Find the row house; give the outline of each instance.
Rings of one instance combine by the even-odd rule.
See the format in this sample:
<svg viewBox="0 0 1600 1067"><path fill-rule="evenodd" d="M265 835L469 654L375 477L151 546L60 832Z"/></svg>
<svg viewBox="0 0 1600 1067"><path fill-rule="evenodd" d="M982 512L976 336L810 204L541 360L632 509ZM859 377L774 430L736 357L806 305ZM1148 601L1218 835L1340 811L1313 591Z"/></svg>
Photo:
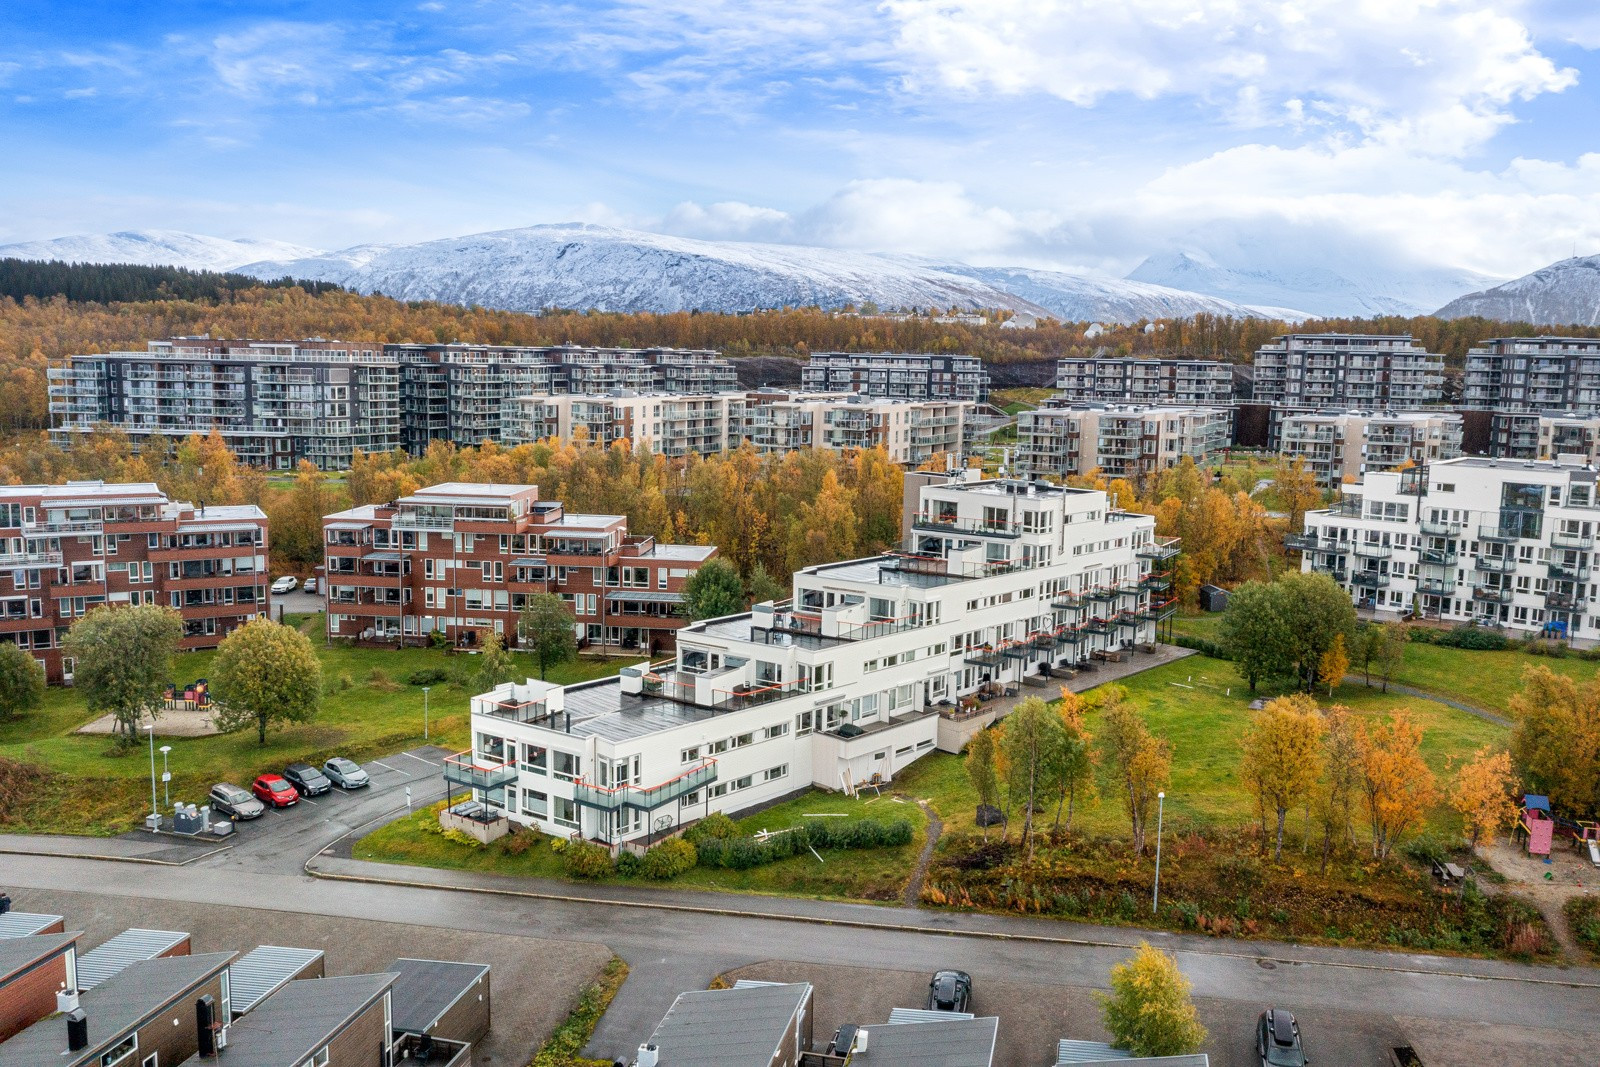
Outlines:
<svg viewBox="0 0 1600 1067"><path fill-rule="evenodd" d="M1254 355L1254 399L1260 403L1317 409L1338 408L1376 408L1405 409L1441 401L1444 376L1443 355L1431 353L1407 335L1288 334L1260 347Z"/></svg>
<svg viewBox="0 0 1600 1067"><path fill-rule="evenodd" d="M1463 401L1469 408L1505 411L1558 411L1591 416L1600 415L1600 338L1540 337L1490 339L1467 352L1463 384Z"/></svg>
<svg viewBox="0 0 1600 1067"><path fill-rule="evenodd" d="M1600 414L1513 412L1495 412L1491 417L1490 456L1511 459L1550 459L1560 456L1582 456L1587 463L1600 463Z"/></svg>
<svg viewBox="0 0 1600 1067"><path fill-rule="evenodd" d="M1348 590L1355 604L1376 611L1506 627L1520 632L1592 640L1600 635L1600 590L1594 581L1595 536L1600 524L1596 469L1577 456L1540 461L1465 457L1398 472L1369 473L1335 507L1306 513L1303 531L1288 538L1289 547L1301 553L1303 570L1327 573Z"/></svg>
<svg viewBox="0 0 1600 1067"><path fill-rule="evenodd" d="M819 393L860 392L873 396L922 399L961 400L984 404L987 400L991 380L978 356L916 353L833 353L814 353L802 371L802 391Z"/></svg>
<svg viewBox="0 0 1600 1067"><path fill-rule="evenodd" d="M1462 455L1463 419L1459 414L1436 412L1391 412L1345 411L1286 415L1281 424L1278 453L1287 462L1301 461L1323 487L1335 487L1371 471L1456 458Z"/></svg>
<svg viewBox="0 0 1600 1067"><path fill-rule="evenodd" d="M14 642L41 662L51 682L71 682L74 665L60 653L62 642L71 624L101 604L137 603L169 605L183 616L182 649L214 648L233 629L269 611L268 522L257 506L201 506L171 501L152 483L111 484L96 481L47 486L0 486L0 640Z"/></svg>
<svg viewBox="0 0 1600 1067"><path fill-rule="evenodd" d="M425 643L437 632L457 647L473 647L490 628L517 644L517 620L530 594L555 593L572 608L576 636L583 643L644 651L669 647L684 620L679 613L685 581L716 552L714 547L660 544L653 538L630 536L625 516L569 514L560 502L540 500L537 486L445 482L386 504L356 507L323 518L328 637L397 644Z"/></svg>
<svg viewBox="0 0 1600 1067"><path fill-rule="evenodd" d="M1185 405L1214 406L1230 404L1234 399L1233 369L1231 364L1209 360L1109 357L1074 357L1059 360L1056 386L1060 399L1068 401L1120 401L1154 405Z"/></svg>
<svg viewBox="0 0 1600 1067"><path fill-rule="evenodd" d="M535 681L508 683L472 699L472 749L445 762L446 781L491 806L493 817L616 845L640 840L716 811L742 811L813 786L849 792L886 782L935 747L954 752L991 719L962 705L964 698L1026 681L1049 688L1065 673L1149 647L1170 612L1171 566L1178 547L1156 539L1153 517L1116 511L1104 492L1015 480L985 480L964 470L918 490L916 515L904 551L805 568L793 576L790 598L757 604L748 612L690 624L678 632L674 657L591 682L559 687Z"/></svg>
<svg viewBox="0 0 1600 1067"><path fill-rule="evenodd" d="M1230 446L1232 414L1229 408L1095 404L1079 403L1045 407L1019 413L1015 465L1020 473L1034 478L1082 475L1098 470L1109 477L1135 480L1174 467L1187 455L1201 465Z"/></svg>

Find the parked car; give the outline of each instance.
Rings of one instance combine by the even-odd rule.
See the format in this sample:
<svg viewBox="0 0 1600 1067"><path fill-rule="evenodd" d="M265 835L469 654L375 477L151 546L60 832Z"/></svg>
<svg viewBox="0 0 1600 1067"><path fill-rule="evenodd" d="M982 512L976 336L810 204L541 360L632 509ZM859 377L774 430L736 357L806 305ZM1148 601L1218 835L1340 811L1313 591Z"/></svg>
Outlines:
<svg viewBox="0 0 1600 1067"><path fill-rule="evenodd" d="M301 796L310 797L318 796L328 792L332 787L331 781L318 769L306 763L298 762L288 765L282 774L295 788Z"/></svg>
<svg viewBox="0 0 1600 1067"><path fill-rule="evenodd" d="M970 1011L972 984L971 976L964 972L953 970L942 970L935 973L929 983L928 1009L936 1011L966 1012Z"/></svg>
<svg viewBox="0 0 1600 1067"><path fill-rule="evenodd" d="M303 592L309 594L313 594L317 592L317 588L318 580L315 576L305 578L302 588Z"/></svg>
<svg viewBox="0 0 1600 1067"><path fill-rule="evenodd" d="M277 808L283 808L295 805L300 799L298 792L285 778L277 774L268 773L260 776L254 781L251 791L261 803Z"/></svg>
<svg viewBox="0 0 1600 1067"><path fill-rule="evenodd" d="M275 580L271 587L271 592L275 595L280 595L292 592L296 589L298 583L295 577L291 575L285 575Z"/></svg>
<svg viewBox="0 0 1600 1067"><path fill-rule="evenodd" d="M335 784L346 790L356 789L370 785L370 778L364 770L351 760L341 757L334 757L325 762L322 769L323 774Z"/></svg>
<svg viewBox="0 0 1600 1067"><path fill-rule="evenodd" d="M236 785L229 783L218 783L211 789L208 799L212 811L226 815L235 820L248 820L257 818L264 814L265 806L247 791Z"/></svg>
<svg viewBox="0 0 1600 1067"><path fill-rule="evenodd" d="M1304 1053L1300 1032L1297 1022L1291 1013L1285 1010L1273 1008L1262 1013L1258 1019L1257 1034L1257 1049L1262 1067L1306 1067L1310 1062Z"/></svg>

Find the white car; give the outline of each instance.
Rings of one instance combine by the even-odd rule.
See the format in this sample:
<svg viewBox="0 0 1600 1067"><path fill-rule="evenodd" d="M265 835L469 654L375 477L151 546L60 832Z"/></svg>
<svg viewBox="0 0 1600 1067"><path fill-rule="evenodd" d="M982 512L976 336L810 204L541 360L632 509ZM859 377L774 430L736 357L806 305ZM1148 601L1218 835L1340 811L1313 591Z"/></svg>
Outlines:
<svg viewBox="0 0 1600 1067"><path fill-rule="evenodd" d="M274 581L271 587L271 592L276 595L281 595L295 591L298 583L296 578L291 575L285 575Z"/></svg>
<svg viewBox="0 0 1600 1067"><path fill-rule="evenodd" d="M304 581L302 588L303 593L312 594L317 592L318 579L315 577L307 577Z"/></svg>

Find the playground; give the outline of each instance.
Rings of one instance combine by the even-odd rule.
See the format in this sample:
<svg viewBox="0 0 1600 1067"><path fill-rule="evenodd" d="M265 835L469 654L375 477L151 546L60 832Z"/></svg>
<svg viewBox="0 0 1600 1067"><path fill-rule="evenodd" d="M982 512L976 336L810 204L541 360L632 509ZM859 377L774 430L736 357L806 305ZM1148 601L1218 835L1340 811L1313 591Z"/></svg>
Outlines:
<svg viewBox="0 0 1600 1067"><path fill-rule="evenodd" d="M188 684L169 684L155 727L155 735L165 737L204 737L220 733L211 722L211 703L207 680L202 678ZM111 715L105 715L86 723L74 732L89 735L112 735L116 730L116 718ZM138 729L143 730L148 722L148 717L141 717Z"/></svg>
<svg viewBox="0 0 1600 1067"><path fill-rule="evenodd" d="M1552 815L1547 797L1530 794L1522 798L1520 820L1511 836L1479 851L1506 880L1504 888L1534 902L1572 959L1581 959L1585 955L1572 936L1562 910L1566 900L1579 895L1600 895L1600 823L1563 818L1558 811Z"/></svg>

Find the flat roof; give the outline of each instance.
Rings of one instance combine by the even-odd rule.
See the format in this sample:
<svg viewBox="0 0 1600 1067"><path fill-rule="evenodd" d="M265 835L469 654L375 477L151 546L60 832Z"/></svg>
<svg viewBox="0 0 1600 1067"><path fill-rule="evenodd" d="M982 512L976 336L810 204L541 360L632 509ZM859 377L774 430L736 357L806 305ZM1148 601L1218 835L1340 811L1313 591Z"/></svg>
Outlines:
<svg viewBox="0 0 1600 1067"><path fill-rule="evenodd" d="M678 996L649 1039L660 1049L660 1062L663 1067L749 1067L770 1062L781 1043L791 1021L811 997L812 987L808 982L779 985L685 992Z"/></svg>
<svg viewBox="0 0 1600 1067"><path fill-rule="evenodd" d="M397 975L391 990L392 1019L394 1030L420 1034L430 1033L444 1015L490 974L490 967L485 964L405 958L399 958L384 970Z"/></svg>
<svg viewBox="0 0 1600 1067"><path fill-rule="evenodd" d="M41 933L56 925L63 923L63 916L50 914L11 911L0 915L0 939L30 936Z"/></svg>
<svg viewBox="0 0 1600 1067"><path fill-rule="evenodd" d="M225 1062L231 1067L283 1067L299 1063L331 1041L340 1031L382 997L395 981L394 973L380 973L290 982L230 1026Z"/></svg>
<svg viewBox="0 0 1600 1067"><path fill-rule="evenodd" d="M50 495L64 500L70 498L74 500L86 499L119 498L131 495L156 497L158 502L165 502L167 498L156 483L108 483L101 481L78 481L59 484L8 485L0 487L0 497Z"/></svg>
<svg viewBox="0 0 1600 1067"><path fill-rule="evenodd" d="M136 1029L145 1020L224 970L236 954L230 951L140 961L81 996L80 1004L88 1019L89 1044L74 1055L67 1052L67 1029L63 1019L53 1016L34 1024L0 1045L0 1067L38 1067L42 1064L56 1064L65 1067L97 1062L107 1047ZM186 1005L187 1017L192 1026L193 1010ZM283 1060L271 1067L282 1067Z"/></svg>
<svg viewBox="0 0 1600 1067"><path fill-rule="evenodd" d="M1571 462L1563 462L1558 459L1543 459L1537 460L1464 456L1446 460L1436 461L1429 466L1436 468L1473 468L1509 471L1520 470L1530 470L1548 473L1562 472L1569 473L1594 473L1583 457L1575 457Z"/></svg>
<svg viewBox="0 0 1600 1067"><path fill-rule="evenodd" d="M235 1016L245 1014L322 957L324 953L317 949L262 945L236 960L229 968L230 994L230 1010Z"/></svg>
<svg viewBox="0 0 1600 1067"><path fill-rule="evenodd" d="M186 932L137 928L133 928L115 936L91 950L80 955L78 962L78 980L80 990L88 990L122 972L134 963L157 958L188 942L191 935Z"/></svg>
<svg viewBox="0 0 1600 1067"><path fill-rule="evenodd" d="M622 695L619 676L564 688L564 715L551 721L550 728L559 729L575 737L595 736L614 742L626 741L713 718L716 713L711 709L689 705L657 697L635 697ZM570 729L565 728L570 716Z"/></svg>
<svg viewBox="0 0 1600 1067"><path fill-rule="evenodd" d="M650 552L638 558L649 558L686 561L703 560L709 557L717 550L715 546L708 546L681 544L668 544L656 543Z"/></svg>
<svg viewBox="0 0 1600 1067"><path fill-rule="evenodd" d="M530 491L537 492L538 486L529 484L457 482L446 482L420 489L411 495L399 498L401 503L435 503L437 497L475 498L483 500L504 498L523 494Z"/></svg>
<svg viewBox="0 0 1600 1067"><path fill-rule="evenodd" d="M870 1025L858 1028L869 1031L868 1048L851 1056L851 1063L867 1067L991 1067L997 1034L998 1020L992 1017L923 1022Z"/></svg>
<svg viewBox="0 0 1600 1067"><path fill-rule="evenodd" d="M62 951L65 947L73 945L80 936L79 932L52 933L0 939L0 982L7 980L18 973Z"/></svg>

